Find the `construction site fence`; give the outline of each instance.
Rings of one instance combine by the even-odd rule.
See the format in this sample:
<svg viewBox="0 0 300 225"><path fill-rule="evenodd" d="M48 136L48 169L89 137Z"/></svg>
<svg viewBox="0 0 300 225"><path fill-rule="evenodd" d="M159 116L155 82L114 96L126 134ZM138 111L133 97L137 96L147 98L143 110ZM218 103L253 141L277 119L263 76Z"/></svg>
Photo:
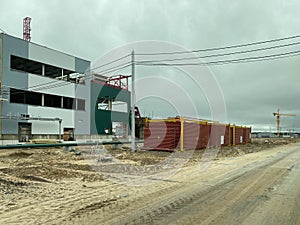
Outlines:
<svg viewBox="0 0 300 225"><path fill-rule="evenodd" d="M204 121L196 120L189 120L181 118L172 118L174 119L160 120L148 120L144 132L144 149L151 150L164 150L168 151L183 150L192 150L203 149L212 147L240 145L241 144L251 143L251 127L246 127L227 124L223 124Z"/></svg>

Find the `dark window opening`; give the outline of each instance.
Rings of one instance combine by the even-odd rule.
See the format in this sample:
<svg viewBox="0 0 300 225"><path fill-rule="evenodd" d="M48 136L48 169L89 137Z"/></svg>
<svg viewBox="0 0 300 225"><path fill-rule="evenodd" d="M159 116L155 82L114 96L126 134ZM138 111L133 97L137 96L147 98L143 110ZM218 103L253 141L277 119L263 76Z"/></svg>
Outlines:
<svg viewBox="0 0 300 225"><path fill-rule="evenodd" d="M14 89L10 89L10 102L12 103L16 103L34 105L41 106L42 104L42 94L40 93L26 91Z"/></svg>
<svg viewBox="0 0 300 225"><path fill-rule="evenodd" d="M45 65L45 76L53 78L60 77L62 77L62 69L54 66L49 65Z"/></svg>
<svg viewBox="0 0 300 225"><path fill-rule="evenodd" d="M75 102L73 98L65 97L63 97L63 108L66 109L76 109L76 100Z"/></svg>
<svg viewBox="0 0 300 225"><path fill-rule="evenodd" d="M76 99L68 97L63 97L56 95L37 93L39 92L35 92L20 90L11 88L10 91L10 103L15 103L32 105L49 107L60 108L78 110L85 110L85 100L83 99ZM42 106L42 97L44 94L44 103ZM63 107L61 103L63 98Z"/></svg>
<svg viewBox="0 0 300 225"><path fill-rule="evenodd" d="M11 87L10 92L10 102L13 103L18 103L25 104L25 94L26 92L22 90L12 89Z"/></svg>
<svg viewBox="0 0 300 225"><path fill-rule="evenodd" d="M85 110L85 100L83 99L77 99L77 110Z"/></svg>
<svg viewBox="0 0 300 225"><path fill-rule="evenodd" d="M50 107L61 108L61 98L60 96L45 94L44 97L44 106Z"/></svg>
<svg viewBox="0 0 300 225"><path fill-rule="evenodd" d="M12 55L11 56L11 69L13 69L22 71L34 74L41 75L42 73L42 63L37 62L27 59L19 57Z"/></svg>
<svg viewBox="0 0 300 225"><path fill-rule="evenodd" d="M25 96L26 96L25 99L25 104L34 105L41 106L42 104L42 95L41 93L33 92L27 92Z"/></svg>
<svg viewBox="0 0 300 225"><path fill-rule="evenodd" d="M74 71L69 70L54 66L35 61L20 57L12 55L11 56L10 65L11 69L12 69L29 73L39 75L43 75L47 77L52 78L59 79L75 83L85 84L84 83L85 74L78 74ZM44 66L44 75L43 72L43 64Z"/></svg>

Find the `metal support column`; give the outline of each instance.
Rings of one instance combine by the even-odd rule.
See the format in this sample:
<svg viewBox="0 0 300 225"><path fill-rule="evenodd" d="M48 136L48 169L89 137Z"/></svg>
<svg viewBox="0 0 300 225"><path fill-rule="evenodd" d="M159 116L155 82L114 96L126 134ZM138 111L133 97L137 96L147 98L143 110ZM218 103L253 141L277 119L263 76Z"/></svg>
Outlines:
<svg viewBox="0 0 300 225"><path fill-rule="evenodd" d="M180 119L180 151L184 151L184 120L181 116Z"/></svg>
<svg viewBox="0 0 300 225"><path fill-rule="evenodd" d="M135 66L134 49L131 54L132 72L132 82L131 99L131 151L134 152L136 151L135 136Z"/></svg>

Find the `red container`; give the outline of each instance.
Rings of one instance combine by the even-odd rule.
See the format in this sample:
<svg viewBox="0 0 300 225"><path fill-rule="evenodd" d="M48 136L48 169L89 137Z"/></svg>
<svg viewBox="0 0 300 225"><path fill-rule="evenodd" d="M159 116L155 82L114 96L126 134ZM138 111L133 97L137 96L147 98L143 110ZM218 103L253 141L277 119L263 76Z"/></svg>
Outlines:
<svg viewBox="0 0 300 225"><path fill-rule="evenodd" d="M201 124L202 123L184 122L183 127L184 125L183 134L183 148L186 149L193 149L191 150L198 149L202 149L207 147L209 142L210 132L210 126L205 123Z"/></svg>
<svg viewBox="0 0 300 225"><path fill-rule="evenodd" d="M221 124L210 124L210 134L209 143L209 147L218 146L225 146L230 144L230 138L229 140L230 134L230 127L229 125Z"/></svg>
<svg viewBox="0 0 300 225"><path fill-rule="evenodd" d="M182 150L186 150L203 149L209 147L213 147L251 143L251 128L215 123L209 123L205 121L177 118L173 118L164 120L148 120L146 123L146 127L144 131L144 149L153 150L165 150L169 151Z"/></svg>
<svg viewBox="0 0 300 225"><path fill-rule="evenodd" d="M241 127L236 126L235 129L235 141L234 145L243 144L245 143L243 139L243 128Z"/></svg>
<svg viewBox="0 0 300 225"><path fill-rule="evenodd" d="M167 122L161 121L163 122L154 122L148 123L145 129L144 130L144 148L150 150L164 150L173 151L178 148L180 135L180 122Z"/></svg>
<svg viewBox="0 0 300 225"><path fill-rule="evenodd" d="M251 143L251 128L246 127L244 128L243 129L243 135L244 143Z"/></svg>

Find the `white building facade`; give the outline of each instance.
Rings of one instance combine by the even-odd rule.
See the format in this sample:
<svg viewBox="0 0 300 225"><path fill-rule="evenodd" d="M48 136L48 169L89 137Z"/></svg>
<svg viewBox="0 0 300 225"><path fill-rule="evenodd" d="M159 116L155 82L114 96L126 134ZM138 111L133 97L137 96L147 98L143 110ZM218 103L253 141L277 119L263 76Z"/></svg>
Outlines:
<svg viewBox="0 0 300 225"><path fill-rule="evenodd" d="M71 140L73 134L80 135L86 135L90 134L90 86L91 85L89 73L90 65L90 61L73 56L5 34L0 34L0 75L1 89L0 116L1 114L0 124L1 140L8 140L20 142L27 141L34 139L50 138L57 139L61 135L68 134Z"/></svg>

